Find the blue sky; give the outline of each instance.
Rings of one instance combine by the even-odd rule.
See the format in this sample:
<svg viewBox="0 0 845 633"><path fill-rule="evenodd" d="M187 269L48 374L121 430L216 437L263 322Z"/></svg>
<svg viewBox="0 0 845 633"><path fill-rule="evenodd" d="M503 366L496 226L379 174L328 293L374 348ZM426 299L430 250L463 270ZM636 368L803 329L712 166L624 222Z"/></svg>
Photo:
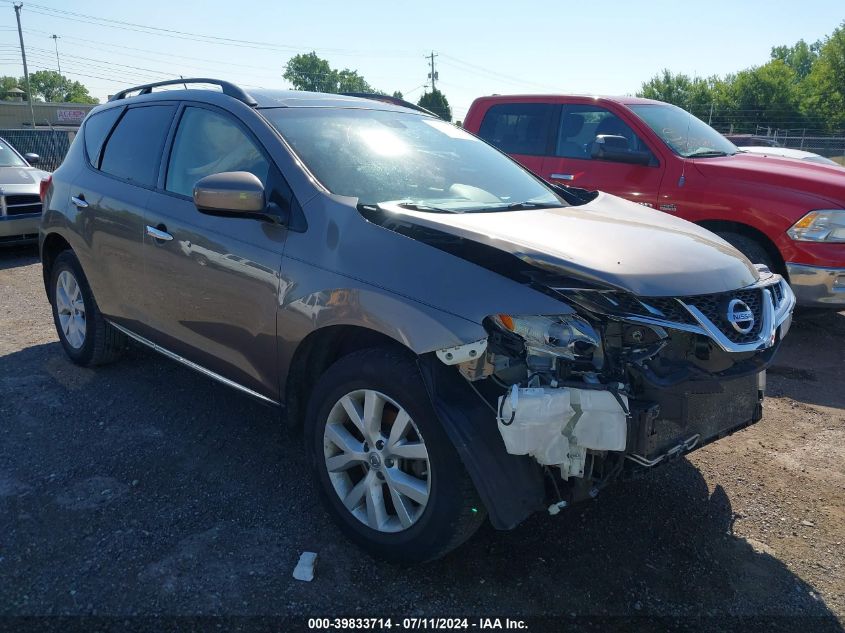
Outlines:
<svg viewBox="0 0 845 633"><path fill-rule="evenodd" d="M334 66L356 69L373 85L388 92L399 89L410 99L418 99L427 80L427 54L436 51L439 85L450 101L456 118L462 119L474 97L494 93L566 92L601 94L633 94L646 79L664 68L696 75L723 74L767 62L771 46L824 37L845 20L845 4L840 0L708 2L661 1L547 2L472 1L411 3L378 0L290 2L255 0L222 3L193 0L142 0L137 2L90 0L24 2L22 16L30 70L57 68L52 33L57 35L63 73L87 85L100 100L124 86L178 76L214 76L257 87L287 87L281 76L285 61L295 53L315 50ZM22 75L12 2L0 0L0 74ZM181 31L184 35L156 33L125 24L99 23L90 17ZM198 35L249 41L256 43L212 41Z"/></svg>

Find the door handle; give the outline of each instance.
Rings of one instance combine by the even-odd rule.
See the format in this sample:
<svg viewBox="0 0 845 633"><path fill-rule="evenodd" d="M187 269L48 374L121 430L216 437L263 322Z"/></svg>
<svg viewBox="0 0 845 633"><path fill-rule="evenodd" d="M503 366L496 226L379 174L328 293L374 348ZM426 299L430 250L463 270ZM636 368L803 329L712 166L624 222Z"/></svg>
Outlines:
<svg viewBox="0 0 845 633"><path fill-rule="evenodd" d="M574 180L574 174L560 174L554 173L550 175L551 179L557 180L561 180L570 181Z"/></svg>
<svg viewBox="0 0 845 633"><path fill-rule="evenodd" d="M83 195L81 194L78 196L71 196L71 202L78 208L87 208L89 205L85 200Z"/></svg>
<svg viewBox="0 0 845 633"><path fill-rule="evenodd" d="M154 227L147 225L146 228L146 234L152 237L157 240L164 241L169 241L173 240L173 236L171 234L167 233L164 226L160 225L161 228Z"/></svg>

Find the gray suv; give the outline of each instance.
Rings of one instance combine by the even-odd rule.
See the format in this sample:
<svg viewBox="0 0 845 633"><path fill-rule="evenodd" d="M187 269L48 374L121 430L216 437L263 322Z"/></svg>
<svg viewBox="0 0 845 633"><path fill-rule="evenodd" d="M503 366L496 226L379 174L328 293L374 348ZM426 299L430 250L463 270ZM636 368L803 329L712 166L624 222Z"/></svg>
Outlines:
<svg viewBox="0 0 845 633"><path fill-rule="evenodd" d="M225 81L181 80L126 89L89 114L63 163L46 188L40 242L45 284L62 347L74 362L88 367L116 360L131 339L283 411L288 424L303 428L305 450L325 503L347 536L374 554L395 561L416 562L439 557L466 540L486 517L498 529L512 529L538 509L555 514L571 503L590 498L621 476L645 471L760 419L766 369L789 326L795 297L781 277L753 264L723 240L700 227L606 194L549 185L473 135L424 112L377 100L293 91L245 91Z"/></svg>

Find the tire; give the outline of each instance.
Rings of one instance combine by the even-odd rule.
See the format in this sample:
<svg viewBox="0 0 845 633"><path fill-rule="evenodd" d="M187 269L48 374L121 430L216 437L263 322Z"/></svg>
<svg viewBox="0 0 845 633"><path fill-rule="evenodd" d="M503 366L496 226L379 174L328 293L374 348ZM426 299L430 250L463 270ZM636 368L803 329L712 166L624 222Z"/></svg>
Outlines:
<svg viewBox="0 0 845 633"><path fill-rule="evenodd" d="M741 234L729 232L719 232L718 235L733 246L749 259L754 264L764 264L773 272L779 272L772 258L764 246L754 239Z"/></svg>
<svg viewBox="0 0 845 633"><path fill-rule="evenodd" d="M52 267L49 289L49 299L52 306L53 317L59 339L67 355L74 363L84 366L93 366L113 362L121 356L127 345L127 337L104 319L98 308L89 285L76 256L71 250L65 250L57 256Z"/></svg>
<svg viewBox="0 0 845 633"><path fill-rule="evenodd" d="M441 557L467 540L480 526L486 515L473 484L448 436L434 413L416 363L398 350L368 349L353 353L340 359L323 374L315 386L309 401L305 423L305 445L310 464L319 484L322 499L336 523L350 539L376 557L402 564L419 563ZM379 421L377 431L362 432L363 414L368 405L383 402L381 416L369 416ZM353 405L360 423L356 426L343 403ZM347 510L342 494L352 508ZM339 448L342 442L347 448L346 453ZM399 454L416 456L406 460ZM342 471L344 462L352 466ZM411 419L406 425L404 413ZM329 463L335 467L330 475Z"/></svg>

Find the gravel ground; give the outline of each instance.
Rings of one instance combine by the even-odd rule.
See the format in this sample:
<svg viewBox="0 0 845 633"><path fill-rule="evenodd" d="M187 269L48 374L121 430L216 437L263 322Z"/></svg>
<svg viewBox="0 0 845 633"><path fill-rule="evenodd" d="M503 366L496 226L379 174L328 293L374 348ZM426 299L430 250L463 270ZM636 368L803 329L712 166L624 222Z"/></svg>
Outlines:
<svg viewBox="0 0 845 633"><path fill-rule="evenodd" d="M34 250L0 250L0 616L62 615L147 616L202 615L287 615L303 626L305 616L552 616L581 622L581 616L634 618L634 622L652 622L651 617L700 618L697 622L742 622L744 628L782 626L783 630L842 630L845 601L845 313L800 316L769 375L769 397L762 422L638 480L617 484L592 502L551 517L538 514L514 531L500 534L486 525L470 542L445 559L409 570L373 560L344 540L318 502L300 450L301 438L283 427L274 411L150 352L134 348L121 363L91 371L70 364L57 342ZM319 552L317 578L310 584L290 577L301 551Z"/></svg>

